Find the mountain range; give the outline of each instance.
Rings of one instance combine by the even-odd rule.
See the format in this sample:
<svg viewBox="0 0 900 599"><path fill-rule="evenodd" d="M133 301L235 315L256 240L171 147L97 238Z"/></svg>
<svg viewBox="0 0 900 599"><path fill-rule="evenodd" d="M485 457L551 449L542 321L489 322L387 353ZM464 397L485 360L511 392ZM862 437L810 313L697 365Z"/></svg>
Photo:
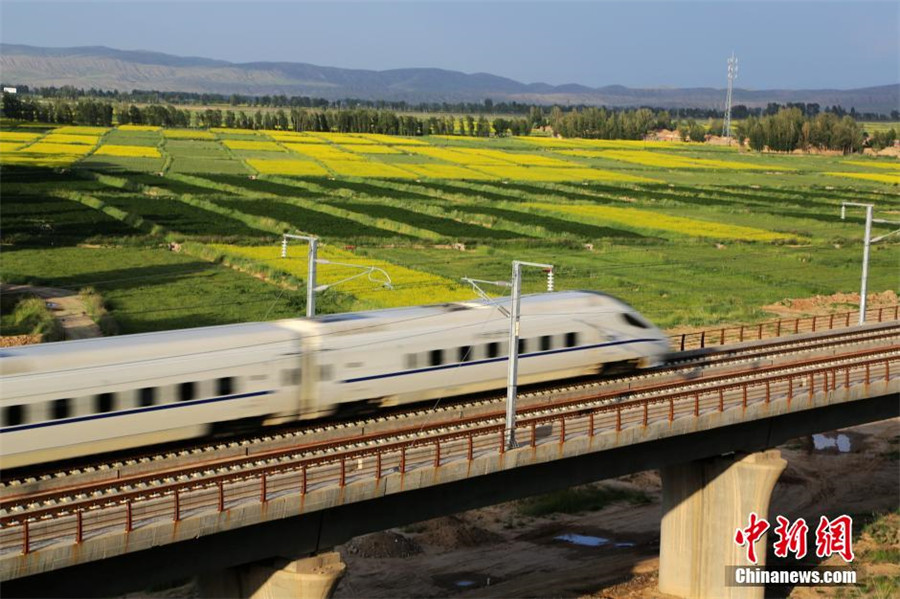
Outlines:
<svg viewBox="0 0 900 599"><path fill-rule="evenodd" d="M487 98L497 101L564 105L647 106L673 108L722 108L726 90L713 88L632 88L616 85L593 88L579 84L551 85L544 83L525 83L486 73L466 73L435 68L408 68L379 71L318 66L300 62L261 62L239 63L196 57L182 57L156 52L118 50L100 46L65 48L51 48L0 43L0 76L5 85L54 86L70 85L81 88L129 91L133 89L227 94L308 96L335 100L349 98L411 102L479 102ZM853 106L857 111L887 113L900 107L900 83L856 89L791 90L787 89L751 90L735 88L733 103L756 107L772 102L782 103L793 102L817 103L823 106L839 105L848 110Z"/></svg>

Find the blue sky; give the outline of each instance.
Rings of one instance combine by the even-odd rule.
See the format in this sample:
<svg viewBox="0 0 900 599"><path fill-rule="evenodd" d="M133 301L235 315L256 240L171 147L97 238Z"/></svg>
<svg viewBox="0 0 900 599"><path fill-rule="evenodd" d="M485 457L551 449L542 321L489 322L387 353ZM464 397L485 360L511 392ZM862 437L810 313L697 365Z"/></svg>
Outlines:
<svg viewBox="0 0 900 599"><path fill-rule="evenodd" d="M723 0L703 2L606 1L468 2L411 1L395 2L284 2L211 1L189 2L127 1L61 2L0 0L0 38L3 42L57 47L95 45L222 59L235 62L272 61L306 62L326 66L380 70L409 67L437 67L468 72L486 72L526 82L577 83L592 86L618 84L634 87L725 87L727 58L734 49L740 62L737 86L745 88L849 88L900 82L900 1L802 1Z"/></svg>

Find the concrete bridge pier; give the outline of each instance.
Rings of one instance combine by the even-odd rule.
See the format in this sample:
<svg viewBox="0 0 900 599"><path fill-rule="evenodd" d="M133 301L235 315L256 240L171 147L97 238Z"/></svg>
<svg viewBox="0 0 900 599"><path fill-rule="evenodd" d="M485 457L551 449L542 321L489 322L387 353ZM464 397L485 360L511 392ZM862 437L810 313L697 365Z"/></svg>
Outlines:
<svg viewBox="0 0 900 599"><path fill-rule="evenodd" d="M346 568L338 552L329 552L310 557L296 559L280 558L229 568L225 570L200 576L199 587L201 597L229 599L328 599L332 595Z"/></svg>
<svg viewBox="0 0 900 599"><path fill-rule="evenodd" d="M747 557L747 547L737 545L734 539L736 531L747 527L750 512L755 512L759 518L767 518L771 494L777 481L787 464L778 450L710 458L666 467L661 470L663 491L663 515L661 527L659 591L687 599L763 599L765 587L731 587L727 566L752 566ZM765 566L766 535L755 543L758 566Z"/></svg>

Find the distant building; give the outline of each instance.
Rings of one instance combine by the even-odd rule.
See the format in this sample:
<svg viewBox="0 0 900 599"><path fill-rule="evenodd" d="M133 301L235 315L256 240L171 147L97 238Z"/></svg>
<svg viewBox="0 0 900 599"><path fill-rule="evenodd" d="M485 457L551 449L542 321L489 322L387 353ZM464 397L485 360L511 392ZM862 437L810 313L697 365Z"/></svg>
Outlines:
<svg viewBox="0 0 900 599"><path fill-rule="evenodd" d="M17 88L15 87L10 87L4 86L3 89L3 93L17 94Z"/></svg>

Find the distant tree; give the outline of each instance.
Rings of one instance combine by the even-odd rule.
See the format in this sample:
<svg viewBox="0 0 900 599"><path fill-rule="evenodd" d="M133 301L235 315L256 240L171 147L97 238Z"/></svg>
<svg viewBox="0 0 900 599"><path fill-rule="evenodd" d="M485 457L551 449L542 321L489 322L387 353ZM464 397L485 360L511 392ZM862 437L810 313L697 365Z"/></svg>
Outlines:
<svg viewBox="0 0 900 599"><path fill-rule="evenodd" d="M2 92L2 106L0 106L0 111L4 117L11 119L18 119L22 118L22 103L17 95L6 92Z"/></svg>
<svg viewBox="0 0 900 599"><path fill-rule="evenodd" d="M706 131L703 126L698 123L691 121L689 128L689 135L690 141L695 142L704 142L706 139Z"/></svg>
<svg viewBox="0 0 900 599"><path fill-rule="evenodd" d="M128 122L138 125L143 124L143 116L139 108L134 105L130 105L128 109Z"/></svg>
<svg viewBox="0 0 900 599"><path fill-rule="evenodd" d="M897 138L897 134L894 128L883 131L877 131L869 137L869 141L872 148L876 150L880 150L884 148L893 146L894 142Z"/></svg>

